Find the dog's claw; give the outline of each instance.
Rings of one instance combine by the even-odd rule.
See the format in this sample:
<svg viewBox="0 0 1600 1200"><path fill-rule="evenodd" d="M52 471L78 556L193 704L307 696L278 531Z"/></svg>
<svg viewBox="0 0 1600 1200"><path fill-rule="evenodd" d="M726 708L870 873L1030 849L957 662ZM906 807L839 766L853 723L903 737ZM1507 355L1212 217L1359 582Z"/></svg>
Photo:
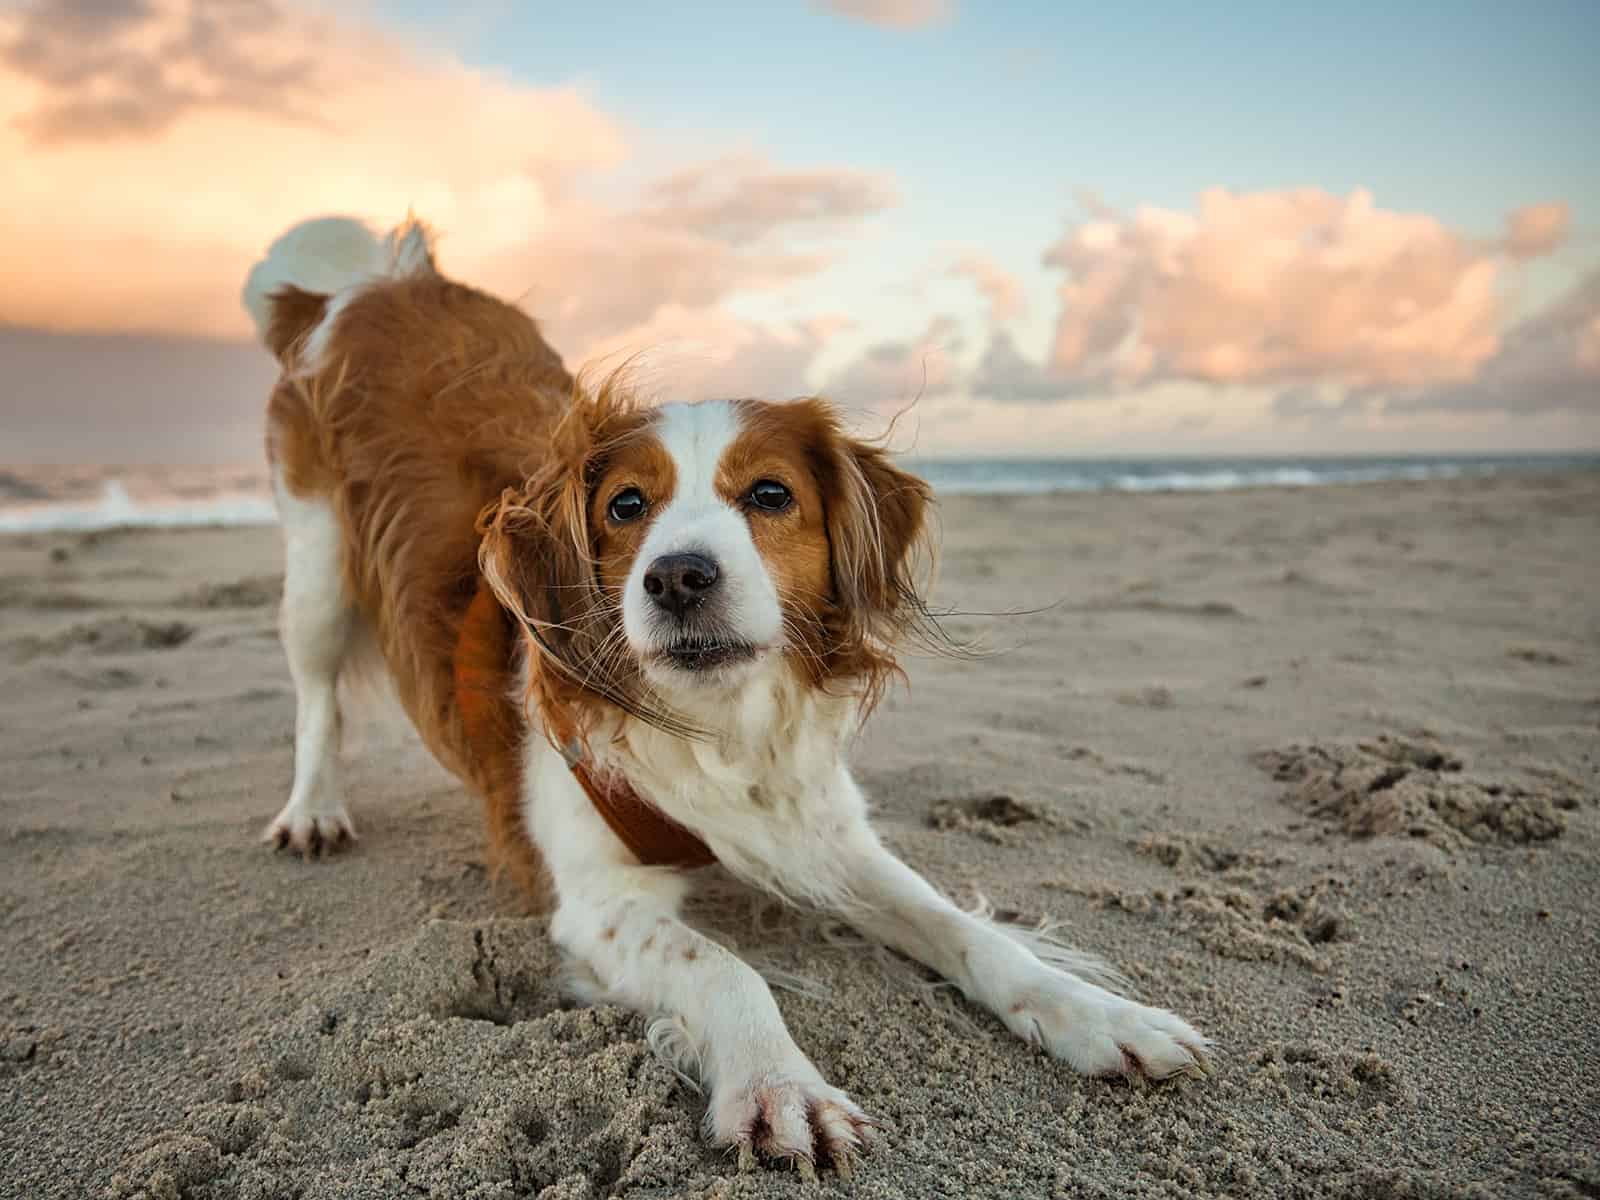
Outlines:
<svg viewBox="0 0 1600 1200"><path fill-rule="evenodd" d="M1139 1056L1134 1050L1125 1045L1119 1045L1123 1058L1123 1065L1120 1073L1133 1087L1143 1087L1151 1077Z"/></svg>
<svg viewBox="0 0 1600 1200"><path fill-rule="evenodd" d="M760 1161L786 1164L806 1182L816 1182L830 1167L843 1178L852 1174L855 1155L868 1147L873 1126L869 1118L843 1093L818 1080L764 1080L729 1096L713 1099L712 1139L736 1154L739 1173L755 1170Z"/></svg>
<svg viewBox="0 0 1600 1200"><path fill-rule="evenodd" d="M348 815L342 807L334 810L313 812L290 804L284 808L263 833L262 841L281 851L287 849L298 853L307 860L319 859L331 855L356 840L356 834Z"/></svg>
<svg viewBox="0 0 1600 1200"><path fill-rule="evenodd" d="M1053 1057L1068 1062L1085 1075L1125 1079L1136 1086L1190 1072L1201 1062L1207 1039L1175 1014L1123 998L1093 983L1051 967L1033 978L1031 987L1009 1006L997 1007L1008 1027L1022 1039L1042 1044Z"/></svg>

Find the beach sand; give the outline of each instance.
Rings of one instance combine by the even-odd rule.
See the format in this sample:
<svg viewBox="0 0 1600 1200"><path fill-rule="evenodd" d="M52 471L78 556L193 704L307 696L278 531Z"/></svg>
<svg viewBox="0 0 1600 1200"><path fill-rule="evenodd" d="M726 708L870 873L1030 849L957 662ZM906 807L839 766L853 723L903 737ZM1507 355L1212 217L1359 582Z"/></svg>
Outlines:
<svg viewBox="0 0 1600 1200"><path fill-rule="evenodd" d="M863 737L855 759L889 843L964 904L984 898L1019 920L1060 919L1064 938L1121 966L1148 1001L1177 1010L1219 1041L1213 1076L1149 1087L1077 1078L902 963L869 953L807 915L731 898L705 915L798 985L778 998L799 1044L884 1127L851 1184L824 1178L821 1192L869 1197L1194 1196L1401 1197L1600 1196L1600 474L1229 493L947 499L940 601L966 610L1044 609L1029 616L949 621L1005 651L976 662L919 659ZM767 1197L814 1191L781 1168L744 1175L697 1136L704 1101L648 1051L641 1018L564 1002L557 958L514 894L486 877L476 802L389 727L355 733L345 779L361 840L352 852L310 864L258 844L291 781L292 691L274 627L280 548L271 528L19 536L0 540L0 1193L8 1197Z"/></svg>

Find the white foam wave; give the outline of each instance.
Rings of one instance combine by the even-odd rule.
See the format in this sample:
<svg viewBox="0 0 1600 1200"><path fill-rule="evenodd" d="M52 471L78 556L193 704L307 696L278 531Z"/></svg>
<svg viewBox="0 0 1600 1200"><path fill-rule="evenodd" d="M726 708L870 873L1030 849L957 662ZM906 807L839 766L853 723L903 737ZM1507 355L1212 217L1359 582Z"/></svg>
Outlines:
<svg viewBox="0 0 1600 1200"><path fill-rule="evenodd" d="M1255 465L1148 471L1120 470L1108 465L1068 466L1064 464L987 462L983 463L920 464L921 473L943 494L1043 494L1058 492L1124 491L1129 492L1209 491L1281 487L1308 487L1401 480L1412 481L1455 478L1469 474L1493 474L1498 466L1478 463L1387 463L1367 466L1311 465Z"/></svg>
<svg viewBox="0 0 1600 1200"><path fill-rule="evenodd" d="M176 499L156 501L134 501L120 480L112 479L104 483L100 497L94 502L35 504L0 510L0 533L79 531L124 527L171 528L223 525L242 526L276 524L277 515L269 497L240 493L219 494L201 499Z"/></svg>

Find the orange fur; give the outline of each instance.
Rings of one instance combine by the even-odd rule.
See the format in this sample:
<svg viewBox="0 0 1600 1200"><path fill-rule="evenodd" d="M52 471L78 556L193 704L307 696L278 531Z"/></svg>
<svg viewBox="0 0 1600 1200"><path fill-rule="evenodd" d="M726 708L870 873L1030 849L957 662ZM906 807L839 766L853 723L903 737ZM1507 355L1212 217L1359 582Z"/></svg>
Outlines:
<svg viewBox="0 0 1600 1200"><path fill-rule="evenodd" d="M619 639L620 611L614 578L609 589L597 566L598 548L589 513L599 485L618 455L648 443L649 413L638 405L619 372L591 392L577 387L570 409L554 431L551 451L539 468L482 513L479 563L500 602L522 627L529 670L528 699L538 709L545 734L558 745L586 738L607 706L666 727L689 731L646 693L633 660Z"/></svg>
<svg viewBox="0 0 1600 1200"><path fill-rule="evenodd" d="M650 694L620 632L620 593L648 521L615 527L604 517L609 498L627 485L669 497L674 469L619 372L591 389L571 377L526 314L482 293L431 274L373 283L347 304L335 322L323 362L301 363L305 341L325 312L325 299L289 287L276 295L267 340L287 367L269 402L269 453L291 493L328 502L342 525L345 588L376 638L402 703L431 751L484 798L492 858L535 896L544 892L541 866L522 819L521 746L530 722L514 701L519 637L527 670L527 697L544 735L559 745L588 737L604 714L617 711L688 736L697 733ZM892 466L884 452L847 437L824 401L738 402L746 431L719 465L718 491L733 503L759 478L777 478L799 499L792 513L752 515L752 535L782 598L792 663L813 686L859 692L869 708L896 670L892 644L927 617L912 575L930 498L928 485Z"/></svg>
<svg viewBox="0 0 1600 1200"><path fill-rule="evenodd" d="M924 632L931 621L921 597L919 568L932 566L928 516L933 494L926 482L896 467L883 449L847 436L828 403L812 397L781 405L742 401L745 432L725 456L719 486L728 499L742 494L757 478L775 478L795 492L797 516L753 522L753 536L783 599L789 633L797 645L798 663L814 686L855 690L862 695L864 710L871 710L898 670L893 649L906 635Z"/></svg>
<svg viewBox="0 0 1600 1200"><path fill-rule="evenodd" d="M574 382L527 315L478 291L430 275L373 284L347 306L336 324L325 367L311 375L286 373L271 395L268 424L268 450L291 493L329 502L343 527L345 585L356 608L372 628L404 707L435 757L484 795L495 858L523 885L537 892L542 870L518 819L520 767L517 745L481 735L483 730L522 727L512 699L514 665L508 640L495 677L493 664L480 664L479 685L504 706L477 736L461 719L453 664L465 614L478 589L478 513L549 466L556 426L568 411ZM323 310L291 296L274 314L275 345L296 347Z"/></svg>

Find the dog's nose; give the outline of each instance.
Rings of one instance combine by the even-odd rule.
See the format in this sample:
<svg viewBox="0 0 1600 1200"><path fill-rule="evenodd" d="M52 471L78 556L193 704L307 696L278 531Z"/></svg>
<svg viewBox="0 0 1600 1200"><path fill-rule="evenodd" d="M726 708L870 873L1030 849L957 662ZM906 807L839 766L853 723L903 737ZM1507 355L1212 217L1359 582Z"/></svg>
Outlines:
<svg viewBox="0 0 1600 1200"><path fill-rule="evenodd" d="M718 569L713 561L699 554L679 553L661 556L651 563L644 577L644 588L657 604L679 618L688 610L702 603L717 581Z"/></svg>

